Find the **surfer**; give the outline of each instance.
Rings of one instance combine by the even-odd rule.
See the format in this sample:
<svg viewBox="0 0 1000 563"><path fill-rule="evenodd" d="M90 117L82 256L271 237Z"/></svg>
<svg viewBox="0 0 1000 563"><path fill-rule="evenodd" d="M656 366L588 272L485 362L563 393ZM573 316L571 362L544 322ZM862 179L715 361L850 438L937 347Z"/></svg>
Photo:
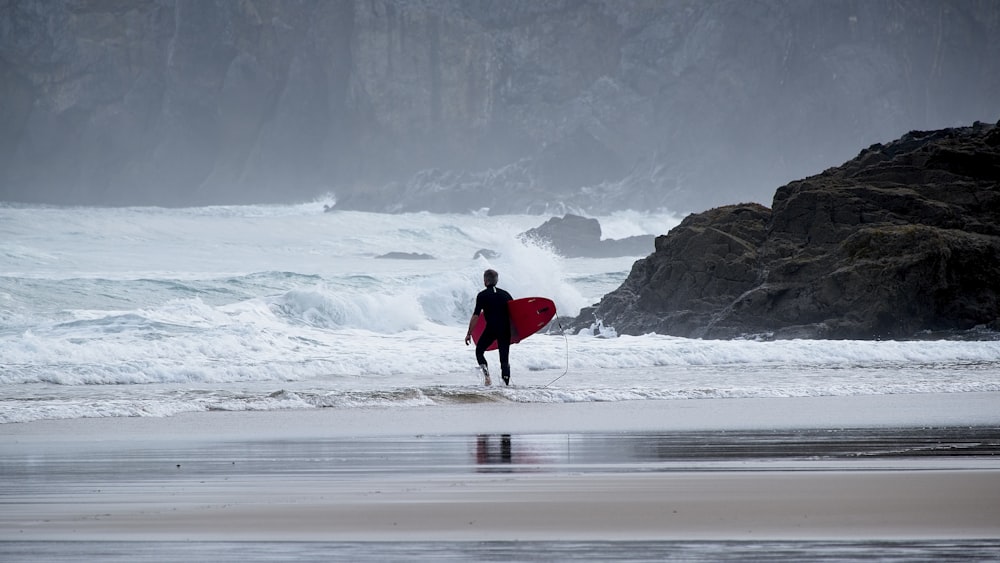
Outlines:
<svg viewBox="0 0 1000 563"><path fill-rule="evenodd" d="M472 339L472 332L481 313L485 317L486 325L476 344L476 358L484 376L485 385L492 385L484 352L496 340L500 361L502 378L505 384L509 385L510 376L509 353L511 334L511 327L508 304L514 298L506 291L496 287L499 277L498 273L492 269L486 269L483 275L485 288L477 296L474 311L469 323L465 344L468 345Z"/></svg>

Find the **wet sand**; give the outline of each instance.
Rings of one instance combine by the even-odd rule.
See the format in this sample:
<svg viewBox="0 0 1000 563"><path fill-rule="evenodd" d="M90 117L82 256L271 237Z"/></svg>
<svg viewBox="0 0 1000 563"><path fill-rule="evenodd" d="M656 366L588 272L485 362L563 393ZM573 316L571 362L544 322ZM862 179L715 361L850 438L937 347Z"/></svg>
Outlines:
<svg viewBox="0 0 1000 563"><path fill-rule="evenodd" d="M0 425L0 464L4 485L0 491L0 541L405 541L844 540L1000 539L1000 393L971 394L799 399L737 399L555 405L486 404L346 411L328 410L254 413L200 413L161 419L103 419Z"/></svg>
<svg viewBox="0 0 1000 563"><path fill-rule="evenodd" d="M692 473L608 475L542 475L343 481L269 478L175 481L170 484L100 483L98 489L61 492L59 500L43 495L6 505L4 540L171 541L321 541L596 540L689 540L916 539L927 538L980 539L997 537L1000 476L990 471L859 472L731 473Z"/></svg>

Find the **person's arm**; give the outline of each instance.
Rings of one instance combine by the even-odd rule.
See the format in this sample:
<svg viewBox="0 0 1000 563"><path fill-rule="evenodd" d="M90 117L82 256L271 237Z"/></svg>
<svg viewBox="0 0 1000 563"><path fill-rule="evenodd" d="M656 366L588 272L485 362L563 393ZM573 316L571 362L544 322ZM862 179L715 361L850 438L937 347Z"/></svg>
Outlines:
<svg viewBox="0 0 1000 563"><path fill-rule="evenodd" d="M479 314L477 313L472 315L468 327L467 333L465 339L465 344L469 345L472 338L472 331L476 324L478 320Z"/></svg>

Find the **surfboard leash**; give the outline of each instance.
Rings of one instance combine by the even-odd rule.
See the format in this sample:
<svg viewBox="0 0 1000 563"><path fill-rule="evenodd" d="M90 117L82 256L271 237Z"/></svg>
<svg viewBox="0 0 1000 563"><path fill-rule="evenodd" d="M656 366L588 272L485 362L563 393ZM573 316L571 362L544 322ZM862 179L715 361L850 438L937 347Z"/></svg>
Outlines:
<svg viewBox="0 0 1000 563"><path fill-rule="evenodd" d="M562 326L560 321L556 318L557 325L558 325L564 337L565 346L565 350L566 366L564 372L559 376L554 379L543 387L548 387L560 379L568 373L569 367L568 337L565 332Z"/></svg>

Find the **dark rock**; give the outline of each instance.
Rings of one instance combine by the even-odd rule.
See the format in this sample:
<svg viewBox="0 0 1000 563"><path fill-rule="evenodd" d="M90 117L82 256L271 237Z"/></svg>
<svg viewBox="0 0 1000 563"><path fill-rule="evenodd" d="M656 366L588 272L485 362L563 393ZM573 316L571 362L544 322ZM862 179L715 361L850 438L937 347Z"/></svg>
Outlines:
<svg viewBox="0 0 1000 563"><path fill-rule="evenodd" d="M602 231L599 221L593 218L586 218L576 215L568 214L561 218L553 217L540 226L517 235L523 241L531 241L551 247L553 251L564 257L570 258L577 257L605 257L647 255L653 248L654 235L642 235L619 239L601 240Z"/></svg>
<svg viewBox="0 0 1000 563"><path fill-rule="evenodd" d="M598 318L621 334L661 333L680 336L722 338L762 334L778 338L840 338L867 339L912 337L923 331L957 331L1000 325L1000 146L990 143L999 128L978 123L972 127L911 133L887 145L873 145L842 166L778 188L772 209L748 204L719 208L689 216L666 235L657 238L655 253L635 263L627 280L594 307L583 310L573 326L580 329Z"/></svg>
<svg viewBox="0 0 1000 563"><path fill-rule="evenodd" d="M405 252L392 251L388 253L376 256L375 259L386 259L409 260L432 260L436 257L425 253Z"/></svg>
<svg viewBox="0 0 1000 563"><path fill-rule="evenodd" d="M700 214L690 215L666 235L655 238L655 252L647 258L637 261L622 286L602 299L598 307L583 310L578 318L586 325L598 317L621 334L639 334L650 332L665 334L690 335L706 324L713 314L754 286L758 277L758 249L766 237L766 227L771 215L770 210L756 203L714 209Z"/></svg>
<svg viewBox="0 0 1000 563"><path fill-rule="evenodd" d="M557 252L561 255L567 257L583 256L585 251L594 246L601 240L601 228L598 220L571 214L567 214L563 218L555 217L548 220L540 226L529 230L517 236L523 241L530 241L551 246Z"/></svg>

